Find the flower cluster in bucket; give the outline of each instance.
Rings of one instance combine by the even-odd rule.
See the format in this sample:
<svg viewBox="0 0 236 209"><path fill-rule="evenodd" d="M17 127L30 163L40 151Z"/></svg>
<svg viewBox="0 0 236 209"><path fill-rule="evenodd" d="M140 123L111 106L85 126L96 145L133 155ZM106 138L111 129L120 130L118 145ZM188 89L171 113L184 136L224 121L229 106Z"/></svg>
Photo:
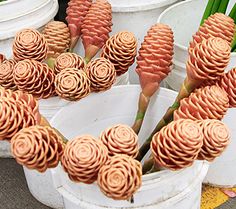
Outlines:
<svg viewBox="0 0 236 209"><path fill-rule="evenodd" d="M8 60L2 54L0 57L0 85L11 90L20 90L31 94L38 99L46 99L51 97L58 96L66 100L77 101L87 96L92 92L97 92L109 90L115 83L117 78L128 71L129 67L133 64L137 53L137 41L133 33L126 31L122 31L110 37L109 36L112 26L111 4L106 0L98 0L94 2L90 0L82 1L75 1L71 0L68 5L67 12L67 17L68 27L64 22L55 21L49 22L45 27L41 33L34 29L27 28L22 30L17 33L13 42L13 58ZM75 45L81 36L85 54L84 58L73 52ZM100 49L101 51L99 58L93 59Z"/></svg>
<svg viewBox="0 0 236 209"><path fill-rule="evenodd" d="M67 17L68 27L62 23L54 22L48 24L42 34L32 29L27 29L18 33L13 44L13 60L6 60L5 56L0 56L0 125L0 140L8 140L11 144L12 153L18 163L30 169L34 169L40 172L44 172L48 169L57 167L59 162L70 179L75 182L88 184L97 183L102 193L115 200L131 200L142 184L142 175L164 169L179 170L190 166L197 160L213 161L216 157L220 156L230 142L230 132L226 125L221 121L229 107L236 107L236 68L226 73L224 71L229 62L235 24L230 18L223 15L210 16L199 29L189 46L189 57L186 64L187 76L174 103L167 111L142 146L138 145L138 136L145 118L145 114L153 95L159 88L161 81L167 77L171 70L173 52L174 34L169 26L162 24L155 24L148 31L138 53L136 71L140 80L141 90L138 102L137 112L133 125L117 124L102 130L100 136L96 137L89 134L81 135L69 140L64 137L59 131L52 127L38 111L38 99L57 95L69 100L78 100L93 92L108 90L114 82L116 76L125 73L135 60L137 43L132 33L122 32L108 38L111 30L111 6L106 0L88 1L78 1L70 0L67 11ZM81 35L85 51L85 59L71 51ZM142 166L141 160L151 148L151 155ZM101 47L102 49L100 58L92 59ZM223 23L228 22L228 27L226 33ZM46 59L49 65L42 62ZM215 24L216 20L222 24ZM68 47L70 52L66 52Z"/></svg>

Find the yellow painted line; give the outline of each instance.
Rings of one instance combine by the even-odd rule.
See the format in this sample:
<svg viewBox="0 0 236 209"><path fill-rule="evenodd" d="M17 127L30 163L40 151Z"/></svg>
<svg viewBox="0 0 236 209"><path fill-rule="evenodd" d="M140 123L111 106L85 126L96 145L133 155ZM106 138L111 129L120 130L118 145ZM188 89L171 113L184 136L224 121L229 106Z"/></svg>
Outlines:
<svg viewBox="0 0 236 209"><path fill-rule="evenodd" d="M224 194L221 190L221 188L217 188L209 186L204 185L203 187L201 203L201 209L214 209L219 206L226 202L229 198L228 196ZM234 188L234 191L236 191L236 188Z"/></svg>

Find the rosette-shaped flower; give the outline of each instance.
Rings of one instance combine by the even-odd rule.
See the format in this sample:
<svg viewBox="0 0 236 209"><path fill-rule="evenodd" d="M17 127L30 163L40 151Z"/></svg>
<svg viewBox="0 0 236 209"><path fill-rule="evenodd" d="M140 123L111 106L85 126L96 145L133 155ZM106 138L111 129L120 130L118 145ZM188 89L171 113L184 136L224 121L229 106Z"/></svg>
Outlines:
<svg viewBox="0 0 236 209"><path fill-rule="evenodd" d="M212 15L207 19L205 20L203 25L199 28L195 35L193 35L193 39L190 43L189 51L190 51L194 48L196 44L201 42L205 39L207 39L211 37L217 37L221 38L226 41L227 41L229 45L230 45L233 39L235 26L234 20L230 17L222 13L216 13Z"/></svg>
<svg viewBox="0 0 236 209"><path fill-rule="evenodd" d="M41 63L35 60L31 60L27 59L22 61L21 61L16 64L15 67L13 75L15 84L16 84L19 90L25 91L29 93L34 95L37 98L47 98L55 94L55 87L54 85L55 75L52 69L48 67L45 63Z"/></svg>
<svg viewBox="0 0 236 209"><path fill-rule="evenodd" d="M222 122L218 120L212 120L209 119L200 121L199 122L203 132L203 145L199 154L198 157L199 160L203 160L212 161L217 157L221 155L222 153L226 148L229 143L230 137L230 133L228 127Z"/></svg>
<svg viewBox="0 0 236 209"><path fill-rule="evenodd" d="M96 92L103 91L110 89L114 82L115 82L116 76L116 72L113 64L108 60L104 58L97 58L89 63L87 66L86 71L88 77L91 83L91 90Z"/></svg>
<svg viewBox="0 0 236 209"><path fill-rule="evenodd" d="M68 4L68 6L66 12L67 15L66 20L67 21L71 37L71 41L70 48L73 49L77 42L81 34L81 27L85 17L92 3L92 0L70 0Z"/></svg>
<svg viewBox="0 0 236 209"><path fill-rule="evenodd" d="M92 136L88 135L83 135L75 138L67 143L61 161L63 168L67 172L70 179L75 182L82 182L88 184L90 184L97 180L97 176L100 169L108 159L108 153L107 148L103 145L101 141L98 140Z"/></svg>
<svg viewBox="0 0 236 209"><path fill-rule="evenodd" d="M0 54L0 63L1 63L6 60L6 57L2 54Z"/></svg>
<svg viewBox="0 0 236 209"><path fill-rule="evenodd" d="M85 58L88 63L94 56L95 56L99 49L103 47L104 43L105 44L109 37L109 33L111 32L112 20L112 14L111 7L110 3L106 0L96 0L91 6L87 14L84 19L82 26L82 41L84 46L85 52Z"/></svg>
<svg viewBox="0 0 236 209"><path fill-rule="evenodd" d="M114 65L116 70L116 74L119 75L123 74L128 71L129 67L133 64L137 53L137 40L132 32L122 31L110 37L106 42L106 43L103 48L102 51L101 57L103 57L111 61Z"/></svg>
<svg viewBox="0 0 236 209"><path fill-rule="evenodd" d="M158 23L152 26L147 33L141 46L139 50L139 54L137 58L137 65L136 72L138 73L140 82L142 89L146 88L151 89L151 92L155 92L159 87L160 82L167 76L170 71L170 67L172 63L173 49L173 41L174 43L173 33L170 27L166 25Z"/></svg>
<svg viewBox="0 0 236 209"><path fill-rule="evenodd" d="M74 53L69 53L63 53L56 58L54 68L55 73L57 74L63 70L67 68L76 68L80 70L84 70L85 68L85 63L83 59L83 58L78 55Z"/></svg>
<svg viewBox="0 0 236 209"><path fill-rule="evenodd" d="M15 91L9 90L11 89L6 89L0 86L0 98L3 97L4 97L8 98L13 99L24 104L28 109L30 108L33 113L34 119L35 117L36 124L39 124L41 119L41 117L39 111L39 106L38 102L32 95L25 92L19 91L20 90Z"/></svg>
<svg viewBox="0 0 236 209"><path fill-rule="evenodd" d="M236 107L236 68L233 68L233 69L226 73L224 73L220 80L217 84L227 92L229 100L230 107L232 107L232 108Z"/></svg>
<svg viewBox="0 0 236 209"><path fill-rule="evenodd" d="M63 154L64 146L63 142L61 138L53 128L46 126L30 126L32 127L25 128L21 130L12 138L11 143L11 150L13 155L18 163L30 169L35 169L41 172L45 172L49 168L54 168L57 166L62 155Z"/></svg>
<svg viewBox="0 0 236 209"><path fill-rule="evenodd" d="M180 106L174 113L174 119L176 120L182 118L195 120L210 119L216 119L220 120L223 118L227 111L229 107L229 100L225 91L219 87L215 85L211 86L209 86L199 89L192 93L190 95L188 98L185 98L180 101Z"/></svg>
<svg viewBox="0 0 236 209"><path fill-rule="evenodd" d="M16 86L13 79L13 75L14 67L16 63L17 62L11 59L10 60L6 60L1 63L0 64L0 84L2 87L14 90L18 88Z"/></svg>
<svg viewBox="0 0 236 209"><path fill-rule="evenodd" d="M189 55L189 59L188 59L186 67L187 67L187 76L195 80L202 80L200 81L209 80L218 80L221 75L223 75L224 71L228 64L230 59L230 53L231 49L230 46L227 41L224 40L220 38L208 38L210 39L205 39L200 43L196 45Z"/></svg>
<svg viewBox="0 0 236 209"><path fill-rule="evenodd" d="M103 143L108 149L109 155L112 156L118 154L125 154L130 156L134 158L137 156L139 147L138 144L138 137L131 127L128 126L123 124L119 124L108 128L101 133L100 138Z"/></svg>
<svg viewBox="0 0 236 209"><path fill-rule="evenodd" d="M102 166L99 172L97 182L100 188L100 189L107 197L112 198L116 200L126 200L130 199L135 192L139 189L142 183L142 167L140 162L127 155L116 155L112 157L111 157L104 166Z"/></svg>
<svg viewBox="0 0 236 209"><path fill-rule="evenodd" d="M34 98L32 94L27 94L29 93L23 92L18 90L18 91L13 92L13 98L15 94L15 96L16 100L20 100L19 101L24 103L29 109L30 107L33 113L34 118L35 118L37 126L39 123L40 125L41 117L39 110L39 106L38 101L36 98Z"/></svg>
<svg viewBox="0 0 236 209"><path fill-rule="evenodd" d="M9 98L4 97L0 98L0 140L11 140L11 139L17 132L23 128L31 126L36 124L36 121L34 116L30 108L22 102L16 100L12 98Z"/></svg>
<svg viewBox="0 0 236 209"><path fill-rule="evenodd" d="M32 59L36 60L40 62L46 59L48 50L47 44L45 39L44 36L34 29L24 29L22 30L16 34L13 44L13 55L15 60L18 61L26 59Z"/></svg>
<svg viewBox="0 0 236 209"><path fill-rule="evenodd" d="M58 74L56 76L55 82L56 92L59 96L65 99L73 101L75 100L79 100L87 96L90 92L90 81L87 76L85 72L77 69L75 68L68 68L63 70Z"/></svg>
<svg viewBox="0 0 236 209"><path fill-rule="evenodd" d="M48 48L48 52L47 56L56 58L59 55L65 51L69 48L70 40L70 34L69 30L67 26L64 22L56 21L50 21L45 27L43 31L43 34L47 42Z"/></svg>
<svg viewBox="0 0 236 209"><path fill-rule="evenodd" d="M202 131L200 126L197 122L187 119L179 119L181 120L174 121L170 123L154 135L152 139L151 146L152 153L154 157L156 163L163 167L173 170L177 170L188 167L192 165L195 159L197 159L199 153L203 144L203 136Z"/></svg>

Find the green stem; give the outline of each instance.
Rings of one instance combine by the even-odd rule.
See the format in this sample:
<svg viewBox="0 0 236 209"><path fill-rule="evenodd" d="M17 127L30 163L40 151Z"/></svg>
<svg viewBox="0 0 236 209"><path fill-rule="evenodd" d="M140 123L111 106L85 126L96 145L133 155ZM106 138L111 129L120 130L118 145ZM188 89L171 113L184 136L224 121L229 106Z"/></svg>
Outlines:
<svg viewBox="0 0 236 209"><path fill-rule="evenodd" d="M41 118L40 125L43 126L48 126L55 130L57 133L61 138L64 144L66 144L68 141L68 139L55 128L51 126L47 119L43 116L41 114Z"/></svg>
<svg viewBox="0 0 236 209"><path fill-rule="evenodd" d="M236 3L235 3L231 11L230 10L229 18L230 16L233 20L234 19L235 24L236 22Z"/></svg>
<svg viewBox="0 0 236 209"><path fill-rule="evenodd" d="M84 57L84 60L87 65L89 63L91 59L88 57Z"/></svg>
<svg viewBox="0 0 236 209"><path fill-rule="evenodd" d="M141 92L139 98L138 106L138 110L137 112L135 121L132 127L132 128L136 134L138 134L142 126L143 122L146 112L147 109L150 101L150 97L144 95L143 92Z"/></svg>
<svg viewBox="0 0 236 209"><path fill-rule="evenodd" d="M211 15L215 14L218 11L220 4L221 4L222 0L215 0L211 11ZM223 0L224 1L224 0Z"/></svg>
<svg viewBox="0 0 236 209"><path fill-rule="evenodd" d="M139 150L139 153L136 159L140 161L141 161L146 154L149 150L150 148L150 144L153 137L153 136L165 126L173 120L174 111L177 110L180 104L180 101L184 98L188 97L193 90L200 85L202 81L197 81L191 80L187 77L184 81L178 95L177 96L173 105L169 107L165 114L154 129L151 134L146 140Z"/></svg>
<svg viewBox="0 0 236 209"><path fill-rule="evenodd" d="M202 18L200 26L201 25L204 23L205 19L207 19L211 14L211 13L215 0L208 0L208 3L205 10Z"/></svg>
<svg viewBox="0 0 236 209"><path fill-rule="evenodd" d="M74 48L73 50L73 48L69 48L68 51L68 52L73 53Z"/></svg>
<svg viewBox="0 0 236 209"><path fill-rule="evenodd" d="M54 69L55 61L55 59L51 57L49 58L47 58L46 62L48 66L52 69Z"/></svg>
<svg viewBox="0 0 236 209"><path fill-rule="evenodd" d="M220 5L218 9L218 12L221 13L225 14L226 11L229 3L229 0L223 0Z"/></svg>
<svg viewBox="0 0 236 209"><path fill-rule="evenodd" d="M234 37L233 41L231 45L231 52L234 52L236 49L236 31L235 29Z"/></svg>
<svg viewBox="0 0 236 209"><path fill-rule="evenodd" d="M151 155L144 163L142 167L142 171L143 175L145 174L152 168L154 159L153 158Z"/></svg>

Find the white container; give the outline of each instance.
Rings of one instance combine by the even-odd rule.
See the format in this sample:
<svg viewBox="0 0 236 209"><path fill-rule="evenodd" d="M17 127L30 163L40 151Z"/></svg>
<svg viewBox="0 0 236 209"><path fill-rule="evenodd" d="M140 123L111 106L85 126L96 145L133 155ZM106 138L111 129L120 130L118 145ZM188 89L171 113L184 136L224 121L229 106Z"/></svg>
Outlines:
<svg viewBox="0 0 236 209"><path fill-rule="evenodd" d="M112 20L113 24L112 31L111 35L121 31L127 30L128 31L133 32L138 40L138 49L141 43L149 28L156 23L156 21L160 14L169 6L178 1L179 0L118 0L120 1L114 0L108 0L112 6ZM131 84L135 83L135 85L139 83L138 77L134 70L137 64L133 64L129 71ZM79 53L82 56L84 56L84 51L82 43L80 41L75 48L75 52Z"/></svg>
<svg viewBox="0 0 236 209"><path fill-rule="evenodd" d="M52 171L48 170L44 173L40 173L34 170L30 170L24 167L23 167L28 187L30 191L34 198L38 200L40 202L52 208L59 209L64 209L64 207L63 200L61 196L56 190L53 186L53 181L52 177L51 172Z"/></svg>
<svg viewBox="0 0 236 209"><path fill-rule="evenodd" d="M67 175L62 169L60 165L55 169L51 170L53 176L54 184L63 197L64 203L66 209L103 209L107 208L120 209L130 208L161 209L200 209L201 188L201 184L208 168L208 164L197 160L193 166L177 172L167 171L163 171L156 173L143 176L143 185L134 196L134 203L132 204L127 201L115 201L104 196L100 191L96 184L89 185L83 184L77 184L70 181ZM70 104L62 109L55 115L51 121L51 125L56 128L69 139L73 139L76 136L82 134L90 134L97 136L107 127L119 123L125 123L131 125L134 119L136 112L136 107L140 91L139 86L120 86L112 88L112 90L100 94L93 94L83 100L79 103ZM145 117L144 126L140 133L140 142L144 140L155 126L158 121L166 110L168 106L172 104L176 96L176 92L166 89L161 89L153 98ZM38 184L38 189L41 183L35 177L27 180ZM96 104L96 108L92 108L91 103ZM50 184L50 178L47 183ZM81 117L74 117L78 115Z"/></svg>
<svg viewBox="0 0 236 209"><path fill-rule="evenodd" d="M236 169L236 156L235 152L236 148L236 129L234 120L236 117L236 108L230 108L227 113L225 117L223 118L223 122L228 126L231 132L231 138L230 143L227 148L222 155L214 160L210 165L209 170L205 179L204 182L215 186L226 187L235 187L236 185L236 175L235 177Z"/></svg>
<svg viewBox="0 0 236 209"><path fill-rule="evenodd" d="M186 62L188 58L188 53L187 48L188 50L189 43L192 39L192 35L194 35L199 28L200 22L208 0L187 0L174 5L165 10L159 17L158 22L166 24L170 26L174 32L174 37L175 41L174 46L174 58L173 62L174 66L172 71L165 81L171 89L178 91L180 89L181 85L184 80L186 76ZM227 71L231 69L236 66L236 53L231 53L231 59L229 64L226 70ZM235 2L231 0L228 8L227 15Z"/></svg>
<svg viewBox="0 0 236 209"><path fill-rule="evenodd" d="M0 53L4 54L9 59L12 55L12 44L15 34L20 30L26 28L30 28L41 29L45 25L51 20L53 19L56 14L58 10L58 1L56 0L6 0L8 1L1 2L0 5Z"/></svg>

